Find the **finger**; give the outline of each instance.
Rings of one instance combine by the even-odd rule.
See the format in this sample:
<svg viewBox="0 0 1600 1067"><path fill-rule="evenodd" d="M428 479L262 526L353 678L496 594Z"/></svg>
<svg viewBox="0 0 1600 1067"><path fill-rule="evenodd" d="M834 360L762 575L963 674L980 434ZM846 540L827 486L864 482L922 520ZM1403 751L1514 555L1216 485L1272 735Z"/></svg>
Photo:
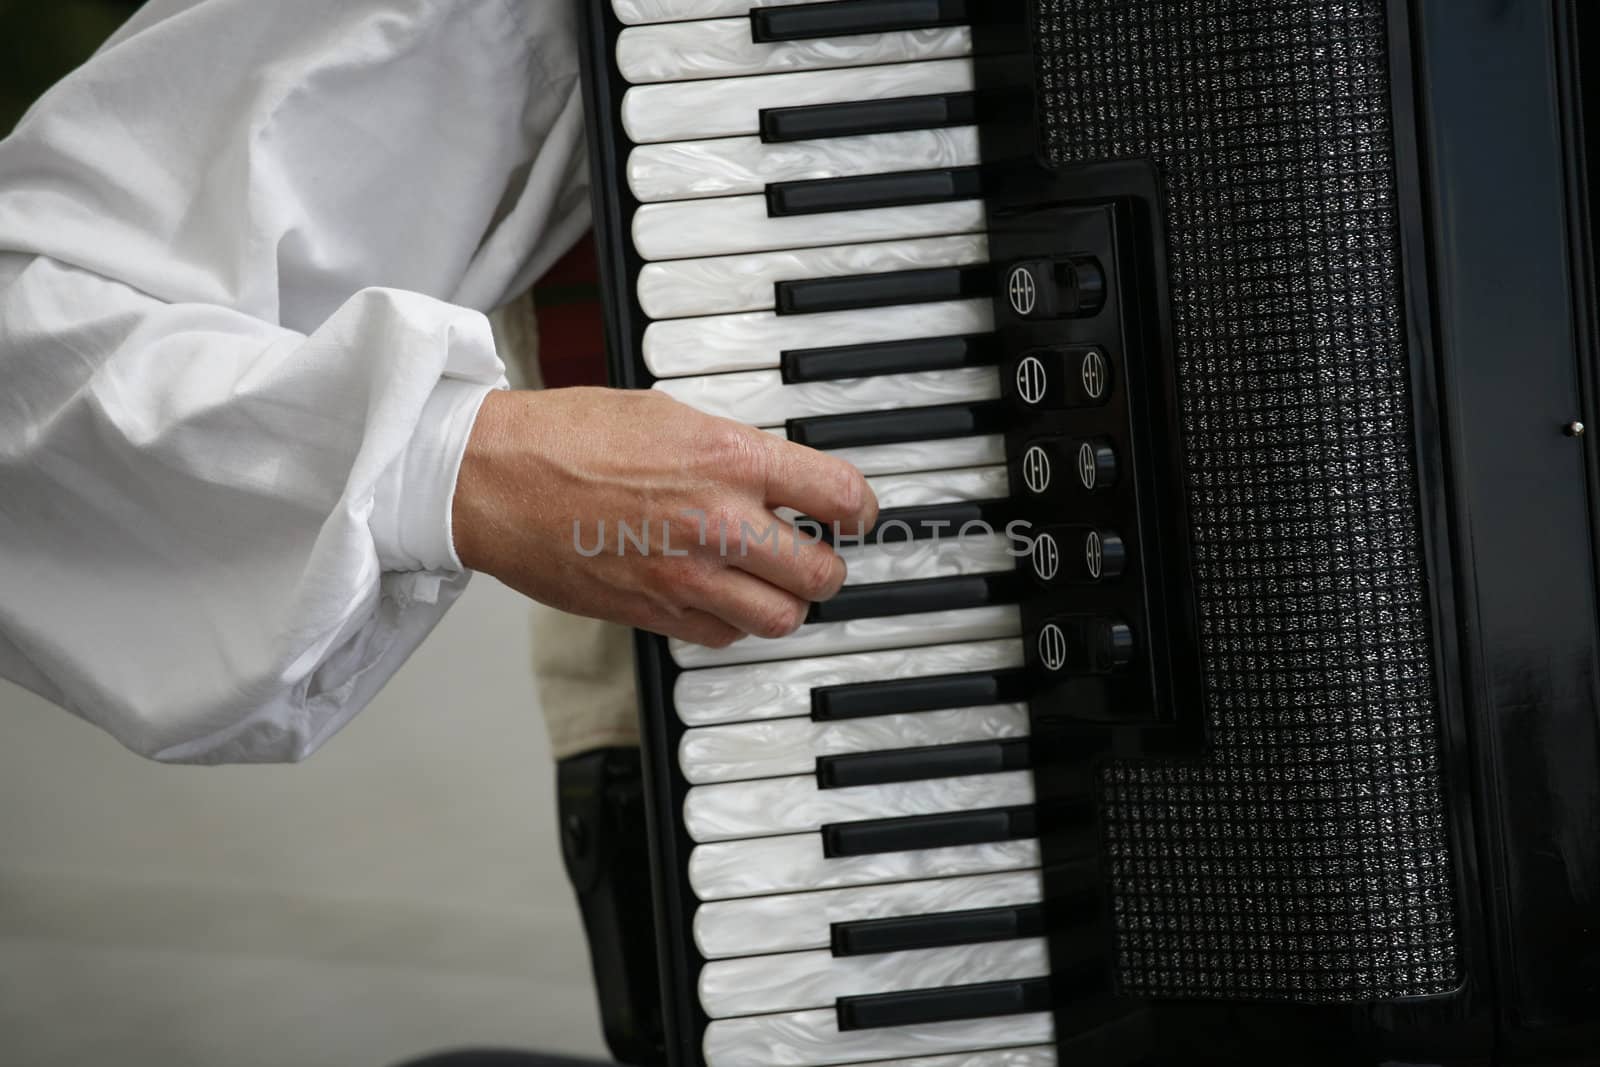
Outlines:
<svg viewBox="0 0 1600 1067"><path fill-rule="evenodd" d="M642 628L661 635L694 644L719 649L727 647L745 635L745 631L730 625L713 615L699 611L689 611L669 619L654 620L641 624Z"/></svg>
<svg viewBox="0 0 1600 1067"><path fill-rule="evenodd" d="M744 631L736 629L712 615L683 606L681 595L665 599L612 589L601 591L590 590L581 599L554 606L629 627L714 648L723 648L744 636Z"/></svg>
<svg viewBox="0 0 1600 1067"><path fill-rule="evenodd" d="M826 525L838 524L846 533L869 529L876 520L878 508L876 498L865 477L851 465L832 456L764 434L770 443L764 502L773 507L789 507Z"/></svg>
<svg viewBox="0 0 1600 1067"><path fill-rule="evenodd" d="M737 569L720 568L709 574L698 590L689 593L689 606L714 616L744 634L770 639L788 636L803 624L810 607L805 601L763 580Z"/></svg>
<svg viewBox="0 0 1600 1067"><path fill-rule="evenodd" d="M738 537L730 542L726 563L807 602L825 602L837 595L847 576L846 564L831 545L820 542L815 531L802 530L768 512L741 523Z"/></svg>

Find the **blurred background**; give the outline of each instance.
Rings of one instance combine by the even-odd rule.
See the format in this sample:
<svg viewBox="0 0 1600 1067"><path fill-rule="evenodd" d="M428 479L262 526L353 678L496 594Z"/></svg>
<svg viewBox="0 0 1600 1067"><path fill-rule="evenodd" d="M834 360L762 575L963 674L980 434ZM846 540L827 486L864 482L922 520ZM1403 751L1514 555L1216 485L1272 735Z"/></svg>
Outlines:
<svg viewBox="0 0 1600 1067"><path fill-rule="evenodd" d="M0 680L0 1064L13 1067L383 1067L425 1052L477 1044L603 1054L578 912L562 869L553 813L554 777L528 665L528 611L519 597L480 577L431 639L368 711L309 763L294 767L194 769L147 764L75 719ZM52 83L86 57L138 4L99 0L0 0L0 134Z"/></svg>
<svg viewBox="0 0 1600 1067"><path fill-rule="evenodd" d="M44 89L83 60L140 5L138 0L0 0L0 135L9 131L23 112Z"/></svg>

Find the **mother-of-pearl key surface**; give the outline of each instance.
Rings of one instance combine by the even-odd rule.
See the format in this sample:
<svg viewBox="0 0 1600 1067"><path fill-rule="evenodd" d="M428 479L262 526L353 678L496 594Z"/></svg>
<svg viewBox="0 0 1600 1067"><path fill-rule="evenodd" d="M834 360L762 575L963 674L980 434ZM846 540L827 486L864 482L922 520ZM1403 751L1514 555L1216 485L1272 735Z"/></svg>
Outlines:
<svg viewBox="0 0 1600 1067"><path fill-rule="evenodd" d="M819 757L1025 737L1029 731L1027 705L1016 703L939 710L842 721L814 722L807 718L778 719L699 728L686 731L678 744L678 766L690 784L700 784L812 773Z"/></svg>
<svg viewBox="0 0 1600 1067"><path fill-rule="evenodd" d="M632 84L729 77L909 62L967 56L973 47L969 28L959 26L859 35L848 38L802 40L770 43L754 42L749 19L731 18L650 25L625 29L618 38L615 57L622 76Z"/></svg>
<svg viewBox="0 0 1600 1067"><path fill-rule="evenodd" d="M636 144L758 134L761 110L896 97L970 92L974 89L972 60L961 58L830 70L806 71L751 77L639 85L629 89L623 97L621 112L625 133Z"/></svg>
<svg viewBox="0 0 1600 1067"><path fill-rule="evenodd" d="M989 1050L976 1052L892 1060L877 1060L869 1064L846 1065L848 1067L1057 1067L1057 1055L1053 1046L1040 1045L1018 1048Z"/></svg>
<svg viewBox="0 0 1600 1067"><path fill-rule="evenodd" d="M1048 973L1047 946L1041 938L838 958L824 950L709 962L701 971L698 990L702 1007L712 1019L829 1007L841 996L854 996L965 984L1040 977Z"/></svg>
<svg viewBox="0 0 1600 1067"><path fill-rule="evenodd" d="M892 172L911 165L928 169L977 165L980 160L977 127L966 126L870 134L807 141L766 143L756 136L639 145L630 152L627 167L628 188L641 203L762 193L768 184Z"/></svg>
<svg viewBox="0 0 1600 1067"><path fill-rule="evenodd" d="M987 261L987 240L982 234L971 234L709 258L646 265L639 274L637 290L641 306L653 319L717 315L774 309L777 283L791 281L981 264ZM791 317L786 325L801 326L804 319ZM793 336L785 339L794 348Z"/></svg>
<svg viewBox="0 0 1600 1067"><path fill-rule="evenodd" d="M815 1065L821 1067L863 1061L965 1051L982 1051L1010 1045L1031 1046L1054 1041L1053 1018L1046 1012L975 1020L869 1030L839 1031L837 1012L831 1009L771 1014L713 1021L706 1030L703 1047L708 1067L749 1067L753 1064Z"/></svg>
<svg viewBox="0 0 1600 1067"><path fill-rule="evenodd" d="M996 434L982 436L923 442L912 442L828 450L828 454L849 463L868 476L937 471L997 465L1006 461L1005 442L1003 436ZM771 432L782 434L782 430L774 428Z"/></svg>
<svg viewBox="0 0 1600 1067"><path fill-rule="evenodd" d="M675 682L673 702L678 716L686 725L697 726L804 716L810 715L812 691L826 687L942 675L1017 669L1024 663L1024 648L1019 640L995 640L905 648L897 650L686 671Z"/></svg>
<svg viewBox="0 0 1600 1067"><path fill-rule="evenodd" d="M755 8L814 2L814 0L611 0L612 9L620 22L629 25L663 22L706 19L745 15Z"/></svg>
<svg viewBox="0 0 1600 1067"><path fill-rule="evenodd" d="M875 477L867 479L883 510L965 501L1002 500L1008 495L1009 484L1007 468L996 466L947 471L921 472ZM947 531L947 537L961 531Z"/></svg>
<svg viewBox="0 0 1600 1067"><path fill-rule="evenodd" d="M683 824L691 839L700 842L724 841L816 830L827 824L1031 804L1034 799L1032 774L1024 770L1001 773L833 789L820 788L813 774L691 787L683 804Z"/></svg>
<svg viewBox="0 0 1600 1067"><path fill-rule="evenodd" d="M706 413L762 427L776 427L791 419L997 400L1002 395L998 372L992 367L973 367L867 378L797 384L786 383L779 371L757 371L661 380L655 388Z"/></svg>
<svg viewBox="0 0 1600 1067"><path fill-rule="evenodd" d="M958 538L954 536L911 542L893 542L841 548L840 553L848 568L846 586L886 583L972 574L993 574L1015 569L1017 560L1012 544L1003 534L995 533Z"/></svg>
<svg viewBox="0 0 1600 1067"><path fill-rule="evenodd" d="M819 313L800 316L781 316L768 311L652 322L644 334L643 353L647 367L657 377L666 378L778 368L784 351L990 333L993 328L992 310L989 300L965 300L918 305Z"/></svg>
<svg viewBox="0 0 1600 1067"><path fill-rule="evenodd" d="M686 669L797 658L828 656L849 652L912 648L918 645L1015 637L1021 633L1020 613L1015 605L1004 605L954 611L859 619L843 622L806 625L788 637L777 639L746 637L723 649L713 649L673 640L668 643L673 662Z"/></svg>
<svg viewBox="0 0 1600 1067"><path fill-rule="evenodd" d="M702 902L792 892L943 878L1038 868L1040 861L1037 839L1023 839L976 845L843 857L824 857L822 836L816 832L697 845L689 856L688 871L692 889Z"/></svg>
<svg viewBox="0 0 1600 1067"><path fill-rule="evenodd" d="M766 196L752 195L644 204L634 215L632 233L636 250L647 260L668 260L980 232L986 227L982 201L971 199L788 216L770 216Z"/></svg>
<svg viewBox="0 0 1600 1067"><path fill-rule="evenodd" d="M910 882L762 896L704 903L696 909L694 924L695 945L708 960L830 947L832 925L837 923L1035 904L1042 900L1043 888L1040 872L1027 870Z"/></svg>

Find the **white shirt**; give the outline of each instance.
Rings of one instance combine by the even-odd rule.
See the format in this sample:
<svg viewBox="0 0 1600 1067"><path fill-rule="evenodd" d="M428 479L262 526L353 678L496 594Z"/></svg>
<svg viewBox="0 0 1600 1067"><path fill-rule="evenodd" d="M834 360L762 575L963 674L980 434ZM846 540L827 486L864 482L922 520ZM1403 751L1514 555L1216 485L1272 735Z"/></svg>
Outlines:
<svg viewBox="0 0 1600 1067"><path fill-rule="evenodd" d="M66 707L150 758L192 762L285 761L306 757L359 711L430 631L467 582L450 540L450 504L464 443L483 397L505 379L484 312L523 292L589 225L573 4L560 0L152 0L86 65L49 92L0 146L0 674Z"/></svg>

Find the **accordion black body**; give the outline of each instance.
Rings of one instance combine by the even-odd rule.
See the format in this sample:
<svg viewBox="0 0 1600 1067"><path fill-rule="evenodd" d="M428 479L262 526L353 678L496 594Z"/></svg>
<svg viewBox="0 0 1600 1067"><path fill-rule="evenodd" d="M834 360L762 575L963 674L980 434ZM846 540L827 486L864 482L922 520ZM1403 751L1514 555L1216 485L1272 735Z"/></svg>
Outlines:
<svg viewBox="0 0 1600 1067"><path fill-rule="evenodd" d="M866 546L865 581L817 611L796 642L705 656L641 634L638 649L667 1058L675 1065L1416 1064L1600 1064L1600 733L1596 649L1595 301L1584 88L1600 84L1599 13L1573 0L583 0L593 172L614 384L652 388L863 462L899 531ZM918 523L1024 533L1002 563L945 566Z"/></svg>

